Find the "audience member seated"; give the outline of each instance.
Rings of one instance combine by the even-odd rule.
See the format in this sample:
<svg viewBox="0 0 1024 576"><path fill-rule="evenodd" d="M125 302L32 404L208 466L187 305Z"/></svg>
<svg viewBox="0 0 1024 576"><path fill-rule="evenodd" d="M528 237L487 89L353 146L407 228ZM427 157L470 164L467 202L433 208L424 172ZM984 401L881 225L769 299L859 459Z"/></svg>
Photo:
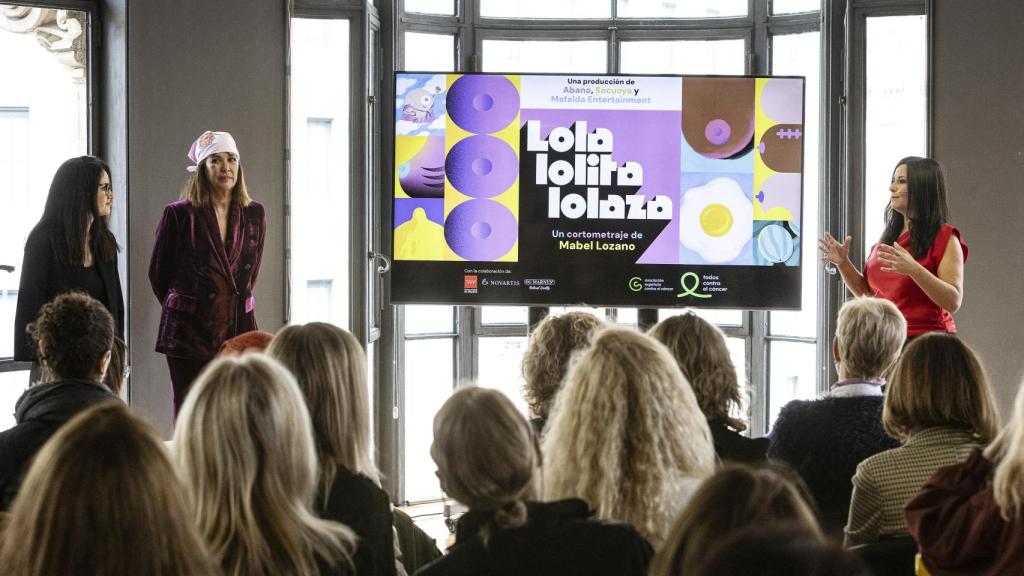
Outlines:
<svg viewBox="0 0 1024 576"><path fill-rule="evenodd" d="M204 576L220 575L192 521L178 477L155 430L119 402L111 401L81 411L43 447L31 467L0 537L0 565L5 576L93 575Z"/></svg>
<svg viewBox="0 0 1024 576"><path fill-rule="evenodd" d="M44 380L25 391L16 404L15 415L16 426L0 434L0 503L4 510L8 509L33 458L46 441L67 421L90 406L118 398L103 383L110 358L114 332L113 319L103 304L82 293L67 293L42 306L38 319L29 326L30 336L35 340Z"/></svg>
<svg viewBox="0 0 1024 576"><path fill-rule="evenodd" d="M538 434L542 433L554 399L561 387L573 357L588 346L595 332L605 324L591 313L574 311L559 315L546 317L531 332L527 349L522 360L522 374L525 382L524 395L533 418L531 422Z"/></svg>
<svg viewBox="0 0 1024 576"><path fill-rule="evenodd" d="M102 383L116 396L120 397L123 387L124 382L127 378L129 371L127 346L121 338L114 336L111 347L111 357Z"/></svg>
<svg viewBox="0 0 1024 576"><path fill-rule="evenodd" d="M779 468L764 466L756 468L743 465L728 464L703 483L680 515L665 544L654 557L650 572L650 576L694 575L700 562L706 559L709 549L747 527L768 527L781 522L796 522L816 538L821 538L821 532L814 513L797 488Z"/></svg>
<svg viewBox="0 0 1024 576"><path fill-rule="evenodd" d="M317 518L310 507L316 489L317 463L310 419L300 391L291 374L276 361L259 353L217 359L203 371L185 400L174 435L174 457L185 488L194 521L215 560L227 576L274 574L324 575L373 574L372 558L356 559L354 569L355 535L345 525Z"/></svg>
<svg viewBox="0 0 1024 576"><path fill-rule="evenodd" d="M920 493L909 502L905 510L908 527L918 544L925 565L933 576L997 576L1019 573L1024 569L1024 387L1018 392L1010 422L984 453L976 450L964 463L939 469L925 484Z"/></svg>
<svg viewBox="0 0 1024 576"><path fill-rule="evenodd" d="M786 462L797 471L806 482L822 514L822 524L828 534L841 537L849 512L852 489L851 479L861 461L880 452L900 446L896 440L888 436L882 426L883 387L885 376L897 361L905 339L906 323L898 308L888 300L873 298L857 298L846 303L839 311L837 327L832 347L839 379L824 398L810 401L796 400L783 407L772 429L768 457Z"/></svg>
<svg viewBox="0 0 1024 576"><path fill-rule="evenodd" d="M906 346L889 383L883 407L883 425L888 433L901 441L902 446L872 456L859 464L853 479L853 490L845 540L847 546L874 542L882 538L908 535L903 508L937 468L965 461L972 451L985 445L995 437L999 427L999 417L988 380L975 353L954 334L931 333L915 338Z"/></svg>
<svg viewBox="0 0 1024 576"><path fill-rule="evenodd" d="M599 518L629 523L658 548L677 517L702 480L714 472L715 456L708 425L689 386L667 349L654 339L629 329L609 329L599 332L567 376L566 382L554 405L543 442L546 465L544 469L545 499L581 498L593 508Z"/></svg>
<svg viewBox="0 0 1024 576"><path fill-rule="evenodd" d="M393 522L389 497L379 486L378 473L373 463L365 353L354 335L326 322L309 324L288 326L276 333L266 352L291 371L296 379L310 412L319 468L315 509L323 518L343 523L351 528L368 548L374 560L376 575L396 575Z"/></svg>
<svg viewBox="0 0 1024 576"><path fill-rule="evenodd" d="M696 396L700 408L707 419L712 435L717 456L724 461L751 462L764 461L768 446L768 438L751 439L741 434L747 428L746 423L734 415L740 412L742 401L736 369L731 359L724 335L720 330L691 311L670 317L660 322L649 331L649 335L662 343L668 348Z"/></svg>
<svg viewBox="0 0 1024 576"><path fill-rule="evenodd" d="M700 568L694 572L674 576L873 576L856 555L843 549L836 543L823 539L801 526L781 525L777 526L759 526L743 530L714 548Z"/></svg>
<svg viewBox="0 0 1024 576"><path fill-rule="evenodd" d="M538 503L541 455L531 426L506 397L496 390L472 387L459 390L444 404L434 419L431 455L437 466L441 486L448 495L467 506L469 511L457 521L455 543L446 556L418 572L418 576L547 576L644 576L652 553L650 546L634 529L626 525L595 521L586 503L576 499Z"/></svg>

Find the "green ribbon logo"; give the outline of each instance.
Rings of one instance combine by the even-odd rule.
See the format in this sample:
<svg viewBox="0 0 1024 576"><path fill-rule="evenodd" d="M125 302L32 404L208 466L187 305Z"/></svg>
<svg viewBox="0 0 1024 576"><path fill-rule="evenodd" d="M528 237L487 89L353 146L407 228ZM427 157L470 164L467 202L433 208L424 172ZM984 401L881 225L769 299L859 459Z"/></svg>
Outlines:
<svg viewBox="0 0 1024 576"><path fill-rule="evenodd" d="M700 282L699 276L693 272L686 272L680 277L680 282L683 292L677 295L677 298L682 298L686 296L693 296L697 298L707 299L713 296L710 294L704 294L697 292ZM692 280L693 282L688 285L688 280Z"/></svg>

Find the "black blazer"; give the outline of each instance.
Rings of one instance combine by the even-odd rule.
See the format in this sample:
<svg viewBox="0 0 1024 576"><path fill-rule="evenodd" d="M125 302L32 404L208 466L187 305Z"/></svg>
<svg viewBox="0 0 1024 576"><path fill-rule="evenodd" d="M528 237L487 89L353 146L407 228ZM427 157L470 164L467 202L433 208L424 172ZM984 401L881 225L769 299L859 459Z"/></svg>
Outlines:
<svg viewBox="0 0 1024 576"><path fill-rule="evenodd" d="M40 223L29 234L25 247L16 309L14 343L14 359L20 361L36 361L36 352L31 339L26 332L27 325L36 319L42 306L60 294L82 288L73 284L67 273L68 266L57 261L51 241L50 226ZM115 334L123 339L124 315L124 302L116 259L104 262L96 261L107 295L107 307L114 319Z"/></svg>
<svg viewBox="0 0 1024 576"><path fill-rule="evenodd" d="M764 461L769 445L769 438L749 438L729 428L723 421L709 421L709 427L711 432L716 453L721 460L751 464Z"/></svg>

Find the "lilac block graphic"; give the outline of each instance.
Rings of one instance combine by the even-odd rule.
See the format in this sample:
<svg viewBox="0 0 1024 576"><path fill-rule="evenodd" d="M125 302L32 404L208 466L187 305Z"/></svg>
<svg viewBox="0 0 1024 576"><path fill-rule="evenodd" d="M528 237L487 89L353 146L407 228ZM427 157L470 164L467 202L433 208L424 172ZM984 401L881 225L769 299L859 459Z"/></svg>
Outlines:
<svg viewBox="0 0 1024 576"><path fill-rule="evenodd" d="M803 115L803 100L802 96L803 86L801 81L797 79L769 79L765 84L761 94L761 105L764 112L773 122L781 124L801 124Z"/></svg>
<svg viewBox="0 0 1024 576"><path fill-rule="evenodd" d="M422 208L426 215L427 219L440 225L444 225L444 219L443 215L444 207L444 202L442 198L437 199L395 198L394 211L394 220L393 224L395 228L411 219L415 209Z"/></svg>
<svg viewBox="0 0 1024 576"><path fill-rule="evenodd" d="M453 83L448 92L446 103L449 116L459 126L469 132L483 134L497 132L513 121L519 111L520 104L519 93L511 81L502 76L462 76Z"/></svg>
<svg viewBox="0 0 1024 576"><path fill-rule="evenodd" d="M507 190L516 180L519 168L519 159L516 153L507 143L492 136L484 135L475 135L457 142L451 149L445 162L445 170L450 183L461 193L474 198L489 198L500 194Z"/></svg>
<svg viewBox="0 0 1024 576"><path fill-rule="evenodd" d="M398 167L399 182L403 191L409 196L415 198L443 198L444 192L444 137L428 137L425 144L418 154L409 161Z"/></svg>
<svg viewBox="0 0 1024 576"><path fill-rule="evenodd" d="M772 175L762 184L761 188L755 196L761 204L765 212L775 207L780 207L789 211L794 220L799 220L801 212L801 185L802 175L798 173L778 173Z"/></svg>
<svg viewBox="0 0 1024 576"><path fill-rule="evenodd" d="M514 245L518 236L518 223L512 213L504 206L492 200L476 199L461 203L450 212L445 223L445 238L450 248L461 257L473 261L492 261L506 254Z"/></svg>

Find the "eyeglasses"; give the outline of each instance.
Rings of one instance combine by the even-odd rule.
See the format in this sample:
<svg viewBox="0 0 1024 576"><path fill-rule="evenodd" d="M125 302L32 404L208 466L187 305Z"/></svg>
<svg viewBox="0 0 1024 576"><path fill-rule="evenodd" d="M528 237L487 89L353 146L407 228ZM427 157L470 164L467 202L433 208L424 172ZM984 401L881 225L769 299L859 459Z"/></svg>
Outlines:
<svg viewBox="0 0 1024 576"><path fill-rule="evenodd" d="M105 184L100 186L98 191L111 198L114 194L111 184Z"/></svg>

